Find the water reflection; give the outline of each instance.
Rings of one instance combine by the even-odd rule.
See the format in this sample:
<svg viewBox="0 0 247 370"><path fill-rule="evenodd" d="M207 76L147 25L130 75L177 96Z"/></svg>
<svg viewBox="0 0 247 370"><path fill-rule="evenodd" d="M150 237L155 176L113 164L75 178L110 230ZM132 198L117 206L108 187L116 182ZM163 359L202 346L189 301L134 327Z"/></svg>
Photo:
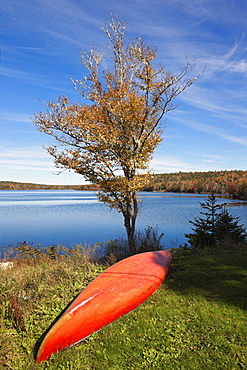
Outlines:
<svg viewBox="0 0 247 370"><path fill-rule="evenodd" d="M122 216L115 210L110 210L106 205L99 203L96 196L93 192L71 191L0 191L0 247L24 241L45 246L61 244L67 246L85 242L92 245L98 242L103 242L121 236L125 233ZM165 232L162 242L167 248L187 242L184 233L190 233L191 226L188 221L200 215L201 208L199 202L203 202L207 195L200 194L150 193L140 193L142 201L137 222L137 229L143 229L148 226L158 227L160 233ZM241 221L247 228L247 217L246 208L247 202L228 200L230 213L241 217ZM227 200L221 197L218 202L223 203Z"/></svg>

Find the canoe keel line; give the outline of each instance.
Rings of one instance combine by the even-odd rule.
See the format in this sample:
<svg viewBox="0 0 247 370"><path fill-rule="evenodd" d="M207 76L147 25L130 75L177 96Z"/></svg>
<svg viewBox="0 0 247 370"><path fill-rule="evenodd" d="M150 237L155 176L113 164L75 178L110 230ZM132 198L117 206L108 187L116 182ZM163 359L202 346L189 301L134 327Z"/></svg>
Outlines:
<svg viewBox="0 0 247 370"><path fill-rule="evenodd" d="M104 271L87 286L75 299L47 333L40 345L36 357L36 362L39 363L48 359L52 354L78 343L103 327L106 326L135 309L154 293L166 277L172 257L171 250L141 253L127 258L115 264Z"/></svg>

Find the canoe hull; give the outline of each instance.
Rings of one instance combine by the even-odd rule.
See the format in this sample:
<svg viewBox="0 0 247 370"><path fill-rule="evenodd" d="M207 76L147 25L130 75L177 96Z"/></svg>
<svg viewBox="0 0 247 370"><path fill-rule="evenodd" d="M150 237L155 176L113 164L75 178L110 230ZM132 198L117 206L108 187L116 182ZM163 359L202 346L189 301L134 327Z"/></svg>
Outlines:
<svg viewBox="0 0 247 370"><path fill-rule="evenodd" d="M156 291L166 276L168 271L172 256L170 251L155 251L134 255L123 260L110 267L93 280L71 304L57 321L51 328L43 340L37 353L36 362L42 362L49 358L52 354L68 347L82 340L126 314L132 311L141 304Z"/></svg>

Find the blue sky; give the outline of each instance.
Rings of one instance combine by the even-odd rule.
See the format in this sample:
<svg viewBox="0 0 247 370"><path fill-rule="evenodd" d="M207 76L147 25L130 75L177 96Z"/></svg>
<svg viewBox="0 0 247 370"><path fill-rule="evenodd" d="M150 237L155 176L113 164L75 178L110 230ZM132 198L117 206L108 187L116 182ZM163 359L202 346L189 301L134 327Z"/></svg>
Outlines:
<svg viewBox="0 0 247 370"><path fill-rule="evenodd" d="M121 1L109 0L0 0L0 43L1 49L0 74L0 180L18 181L53 184L80 184L84 182L83 177L70 172L64 172L58 176L52 159L43 148L53 142L52 138L37 131L30 118L33 114L46 109L41 100L48 101L58 96L67 95L74 101L80 101L80 96L74 91L70 78L80 78L84 72L80 60L80 50L87 50L93 45L102 49L106 49L107 37L99 28L106 23L110 13L117 14L121 20L128 22L126 38L141 37L149 44L157 47L157 62L171 71L178 72L186 64L186 59L196 59L196 75L206 66L204 73L177 101L179 105L177 109L167 114L163 142L155 152L151 167L155 173L186 171L233 170L246 170L247 150L247 0L127 0Z"/></svg>

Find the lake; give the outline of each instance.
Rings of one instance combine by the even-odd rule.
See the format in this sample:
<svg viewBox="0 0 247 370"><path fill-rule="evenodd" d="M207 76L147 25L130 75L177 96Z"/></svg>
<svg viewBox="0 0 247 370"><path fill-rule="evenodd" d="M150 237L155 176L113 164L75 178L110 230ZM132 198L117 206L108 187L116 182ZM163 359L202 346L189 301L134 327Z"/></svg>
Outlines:
<svg viewBox="0 0 247 370"><path fill-rule="evenodd" d="M115 210L110 210L108 206L98 201L94 192L86 191L69 191L65 190L59 191L55 190L15 191L0 191L0 247L12 245L16 246L18 242L32 243L35 247L38 243L43 247L60 244L68 247L79 243L93 245L98 242L104 242L108 240L124 236L125 232L122 215ZM186 242L185 233L191 232L191 224L188 222L198 216L201 209L199 201L203 202L208 195L150 192L140 192L142 201L137 222L137 230L141 230L148 226L157 227L160 233L166 233L161 242L166 248L175 247ZM229 204L229 213L241 217L241 222L247 228L247 202L232 200L227 200ZM219 198L218 203L224 203L227 199Z"/></svg>

